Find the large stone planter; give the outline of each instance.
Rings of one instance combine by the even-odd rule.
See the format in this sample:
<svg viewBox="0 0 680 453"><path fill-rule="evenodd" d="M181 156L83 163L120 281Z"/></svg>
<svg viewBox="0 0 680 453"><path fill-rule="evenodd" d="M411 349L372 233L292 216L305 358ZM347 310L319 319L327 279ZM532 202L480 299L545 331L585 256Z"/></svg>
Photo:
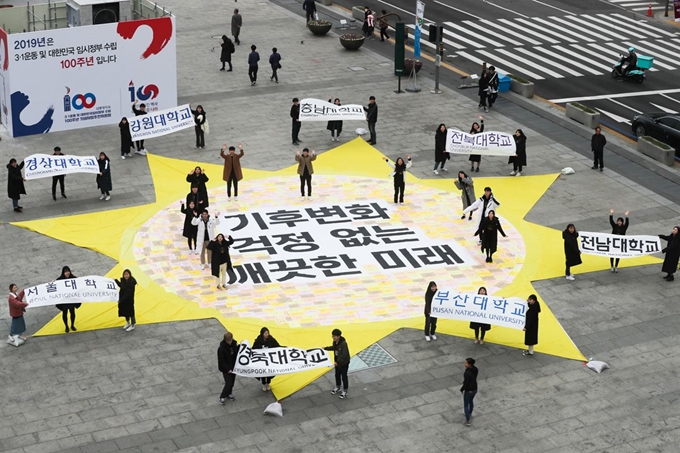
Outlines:
<svg viewBox="0 0 680 453"><path fill-rule="evenodd" d="M307 23L308 28L313 34L318 36L322 36L328 33L332 28L332 23L328 21L320 20L312 20Z"/></svg>
<svg viewBox="0 0 680 453"><path fill-rule="evenodd" d="M340 41L343 47L348 50L358 50L362 46L365 41L365 36L356 34L345 34L340 36Z"/></svg>
<svg viewBox="0 0 680 453"><path fill-rule="evenodd" d="M510 90L524 97L528 98L532 98L534 94L535 87L533 82L528 82L524 83L517 80L511 78L510 86Z"/></svg>
<svg viewBox="0 0 680 453"><path fill-rule="evenodd" d="M415 67L415 71L416 75L421 69L423 64L423 62L419 60L409 59L405 59L404 62L404 69L403 74L406 75L410 75L414 67Z"/></svg>
<svg viewBox="0 0 680 453"><path fill-rule="evenodd" d="M673 166L675 153L674 149L670 146L666 145L666 148L658 145L651 141L650 142L650 137L645 136L641 137L638 137L637 147L640 152L652 158L669 166Z"/></svg>
<svg viewBox="0 0 680 453"><path fill-rule="evenodd" d="M352 14L353 18L362 23L364 23L363 22L365 18L364 6L354 6L352 9Z"/></svg>
<svg viewBox="0 0 680 453"><path fill-rule="evenodd" d="M585 107L577 103L567 103L566 108L566 116L592 129L593 129L599 125L599 120L600 116L599 112L589 111L578 107Z"/></svg>
<svg viewBox="0 0 680 453"><path fill-rule="evenodd" d="M332 5L332 1L330 0L321 0L321 3L326 6L330 6Z"/></svg>

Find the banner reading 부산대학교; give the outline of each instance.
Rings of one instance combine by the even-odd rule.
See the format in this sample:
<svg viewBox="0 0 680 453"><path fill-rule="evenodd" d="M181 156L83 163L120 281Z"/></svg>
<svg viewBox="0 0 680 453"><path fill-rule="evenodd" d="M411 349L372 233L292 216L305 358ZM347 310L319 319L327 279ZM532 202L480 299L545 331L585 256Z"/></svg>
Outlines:
<svg viewBox="0 0 680 453"><path fill-rule="evenodd" d="M524 328L527 302L519 298L504 298L491 295L484 295L461 293L451 291L439 290L434 296L432 302L430 316L442 319L448 319L475 322L511 328L520 330Z"/></svg>
<svg viewBox="0 0 680 453"><path fill-rule="evenodd" d="M77 173L82 173L99 174L99 168L96 157L90 156L56 155L37 154L28 156L24 160L24 176L26 180L29 180L53 176Z"/></svg>
<svg viewBox="0 0 680 453"><path fill-rule="evenodd" d="M453 129L448 129L447 134L447 139L445 152L455 154L474 155L501 156L514 156L516 152L516 143L512 134L500 132L483 132L474 134L470 134Z"/></svg>
<svg viewBox="0 0 680 453"><path fill-rule="evenodd" d="M352 104L339 106L319 99L307 98L300 101L300 114L299 119L301 122L310 121L334 121L355 120L366 121L366 115L363 106Z"/></svg>
<svg viewBox="0 0 680 453"><path fill-rule="evenodd" d="M333 364L327 352L321 348L303 349L291 347L266 348L262 349L252 349L247 341L243 341L240 345L233 373L240 376L255 377L264 377L295 373L317 368L332 368Z"/></svg>
<svg viewBox="0 0 680 453"><path fill-rule="evenodd" d="M118 302L119 291L114 280L110 278L101 276L88 276L69 279L57 280L52 282L34 286L25 289L25 299L30 308L60 304L75 303L110 302Z"/></svg>
<svg viewBox="0 0 680 453"><path fill-rule="evenodd" d="M129 124L132 140L144 140L169 134L177 131L195 126L195 122L189 104L137 116L129 120Z"/></svg>
<svg viewBox="0 0 680 453"><path fill-rule="evenodd" d="M661 242L659 237L643 235L635 236L617 235L604 233L586 232L579 232L582 253L592 255L613 258L634 258L661 252Z"/></svg>

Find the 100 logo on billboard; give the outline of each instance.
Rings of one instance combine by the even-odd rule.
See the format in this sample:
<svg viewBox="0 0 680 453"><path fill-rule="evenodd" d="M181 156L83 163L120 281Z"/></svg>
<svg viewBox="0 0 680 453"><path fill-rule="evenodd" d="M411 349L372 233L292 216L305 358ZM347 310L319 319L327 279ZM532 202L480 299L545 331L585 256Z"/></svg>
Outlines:
<svg viewBox="0 0 680 453"><path fill-rule="evenodd" d="M130 81L128 88L130 95L130 102L134 102L137 100L142 101L146 101L151 99L155 99L158 95L160 90L155 84L143 85L139 87L135 90L134 82Z"/></svg>
<svg viewBox="0 0 680 453"><path fill-rule="evenodd" d="M93 108L96 104L96 97L93 93L89 92L84 94L78 94L71 97L70 94L70 88L66 86L67 92L63 99L64 105L64 111L66 112L71 111L71 107L76 110L89 109Z"/></svg>

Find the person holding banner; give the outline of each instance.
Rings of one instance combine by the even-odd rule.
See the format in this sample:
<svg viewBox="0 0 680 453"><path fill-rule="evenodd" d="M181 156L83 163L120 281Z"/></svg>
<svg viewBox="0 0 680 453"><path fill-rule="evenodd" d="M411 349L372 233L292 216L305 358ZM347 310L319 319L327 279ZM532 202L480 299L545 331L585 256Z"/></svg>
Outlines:
<svg viewBox="0 0 680 453"><path fill-rule="evenodd" d="M625 235L629 224L629 211L625 211L625 224L623 218L619 217L615 223L613 217L614 209L610 209L609 221L612 228L612 235ZM610 258L611 272L614 273L618 273L619 258Z"/></svg>
<svg viewBox="0 0 680 453"><path fill-rule="evenodd" d="M65 326L65 333L69 333L69 327L67 315L70 314L70 319L71 323L70 330L77 331L75 324L76 314L75 310L81 307L81 303L74 304L57 304L56 308L62 311L62 319ZM55 280L61 280L74 279L78 276L73 275L69 267L65 265L62 269L61 275Z"/></svg>
<svg viewBox="0 0 680 453"><path fill-rule="evenodd" d="M431 316L431 312L432 302L434 296L437 292L437 284L433 280L429 284L425 294L425 306L424 310L425 320L425 327L424 329L426 342L437 339L436 335L437 319L436 317Z"/></svg>
<svg viewBox="0 0 680 453"><path fill-rule="evenodd" d="M404 203L405 179L405 173L412 165L412 161L410 155L406 155L408 163L404 163L404 161L400 156L395 162L395 164L390 163L386 157L385 160L394 170L389 176L394 177L394 203L397 204L398 202L402 204Z"/></svg>
<svg viewBox="0 0 680 453"><path fill-rule="evenodd" d="M135 100L133 105L132 110L135 116L145 115L149 112L146 111L146 106L144 103L140 104L139 110L135 107L139 101ZM144 146L144 140L139 140L135 141L136 149L135 153L141 155L146 155L146 150Z"/></svg>
<svg viewBox="0 0 680 453"><path fill-rule="evenodd" d="M98 190L99 188L102 196L98 199L108 201L111 199L110 192L112 189L112 182L110 166L110 160L105 153L101 152L98 159L99 173L96 178Z"/></svg>
<svg viewBox="0 0 680 453"><path fill-rule="evenodd" d="M7 185L8 197L12 200L14 212L22 212L23 208L19 205L20 195L25 195L26 193L24 185L25 180L21 172L24 167L24 161L22 161L20 165L15 158L11 158L6 167L8 171L8 180Z"/></svg>
<svg viewBox="0 0 680 453"><path fill-rule="evenodd" d="M268 328L262 327L260 331L260 335L254 341L252 349L259 349L276 348L281 347L277 340L272 336L271 336ZM264 377L258 379L262 382L262 388L263 392L271 390L270 384L273 376L268 377Z"/></svg>
<svg viewBox="0 0 680 453"><path fill-rule="evenodd" d="M52 195L53 201L56 201L56 192L57 182L60 186L61 194L62 198L66 199L64 184L65 178L63 174L61 175L52 176ZM63 153L61 152L61 148L58 146L54 148L54 155L59 156L63 156Z"/></svg>
<svg viewBox="0 0 680 453"><path fill-rule="evenodd" d="M481 155L476 155L472 154L469 156L469 160L471 163L471 167L470 172L479 172L479 167L481 160ZM475 122L472 124L471 129L469 133L472 135L484 132L484 119L480 116L479 118L481 123L481 127L479 123ZM474 164L477 163L476 170ZM485 106L485 111L488 111ZM480 83L481 85L481 78Z"/></svg>
<svg viewBox="0 0 680 453"><path fill-rule="evenodd" d="M23 316L29 304L23 300L25 294L24 290L18 293L18 288L16 284L9 284L9 313L12 319L7 343L17 347L21 345L26 341L27 337L25 334L26 328Z"/></svg>
<svg viewBox="0 0 680 453"><path fill-rule="evenodd" d="M474 186L473 179L462 171L459 171L458 175L458 179L454 181L455 186L461 191L461 197L464 210L465 209L474 203L473 202L476 198L474 190ZM472 220L472 211L470 211L468 220ZM461 217L461 219L465 219L466 215L465 212Z"/></svg>
<svg viewBox="0 0 680 453"><path fill-rule="evenodd" d="M578 243L578 239L579 235L575 228L574 224L568 224L567 228L563 231L562 235L564 242L564 248L566 263L566 267L565 271L566 279L572 281L576 279L571 272L571 267L573 267L582 264L582 261L580 257L581 253Z"/></svg>
<svg viewBox="0 0 680 453"><path fill-rule="evenodd" d="M503 237L507 237L500 224L499 219L495 215L495 211L490 209L488 216L483 219L479 231L474 235L480 234L481 242L481 247L482 253L486 253L486 263L493 263L492 255L497 251L497 236L499 231Z"/></svg>
<svg viewBox="0 0 680 453"><path fill-rule="evenodd" d="M239 347L231 332L226 332L218 348L217 354L218 358L218 368L220 372L222 372L225 384L219 398L220 404L224 405L227 398L231 401L235 400L233 393L232 393L236 375L232 372L236 364Z"/></svg>
<svg viewBox="0 0 680 453"><path fill-rule="evenodd" d="M209 207L209 200L206 183L210 180L200 166L196 166L194 171L188 174L185 181L191 184L192 192L194 187L197 187L198 199L196 206L204 209ZM187 200L187 205L190 200Z"/></svg>
<svg viewBox="0 0 680 453"><path fill-rule="evenodd" d="M130 332L134 330L136 325L135 310L134 304L135 302L135 288L137 284L129 269L125 269L120 280L116 279L114 280L120 289L119 293L118 310L118 317L124 317L126 321L123 330Z"/></svg>
<svg viewBox="0 0 680 453"><path fill-rule="evenodd" d="M229 248L234 242L234 240L230 235L225 239L224 235L220 233L217 236L215 240L209 242L207 248L212 252L211 273L218 280L217 289L226 290L226 272L232 270L232 264L230 259Z"/></svg>
<svg viewBox="0 0 680 453"><path fill-rule="evenodd" d="M522 167L526 165L526 137L521 129L517 129L513 137L515 141L516 147L515 155L509 157L508 164L513 163L513 170L510 174L510 176L521 176Z"/></svg>
<svg viewBox="0 0 680 453"><path fill-rule="evenodd" d="M538 342L539 316L541 309L540 304L537 299L536 295L533 294L528 297L527 302L528 304L525 316L525 326L523 330L525 333L525 340L524 342L528 349L522 352L524 356L529 356L534 354L534 347Z"/></svg>
<svg viewBox="0 0 680 453"><path fill-rule="evenodd" d="M339 142L339 136L342 131L343 124L343 120L332 120L327 122L327 130L331 131L331 135L332 141ZM337 106L341 106L340 98L336 98L333 102L330 97L328 101L330 104L331 102Z"/></svg>
<svg viewBox="0 0 680 453"><path fill-rule="evenodd" d="M470 322L469 327L470 329L474 330L475 336L475 344L483 345L484 341L485 333L489 330L491 330L491 325L482 323L474 322ZM485 287L479 287L477 295L487 295L487 291Z"/></svg>
<svg viewBox="0 0 680 453"><path fill-rule="evenodd" d="M121 158L123 161L127 157L131 157L130 149L134 147L132 139L131 134L129 123L126 117L123 117L119 124L120 133L121 137Z"/></svg>
<svg viewBox="0 0 680 453"><path fill-rule="evenodd" d="M220 152L220 156L224 159L223 179L227 184L227 190L228 200L231 201L231 190L233 184L234 194L234 199L238 202L238 182L242 180L243 178L240 160L244 155L243 147L241 143L238 143L240 154L236 154L236 149L234 146L230 146L228 156L224 152L227 148L227 144L223 145Z"/></svg>
<svg viewBox="0 0 680 453"><path fill-rule="evenodd" d="M194 218L198 218L195 205L193 201L189 202L187 210L184 202L180 200L181 211L185 216L183 231L183 237L187 238L187 242L189 247L189 254L197 254L197 234L198 226L193 224L192 222Z"/></svg>
<svg viewBox="0 0 680 453"><path fill-rule="evenodd" d="M336 328L332 332L333 345L323 348L328 351L334 351L335 380L336 385L330 394L334 395L340 392L339 399L345 399L348 391L348 372L350 361L350 354L347 343L340 330ZM341 388L341 382L342 384L342 391Z"/></svg>
<svg viewBox="0 0 680 453"><path fill-rule="evenodd" d="M464 409L465 419L463 423L466 427L471 425L471 418L474 407L473 401L478 389L477 385L478 369L474 365L476 361L472 358L466 358L464 362L465 371L464 372L464 381L460 390L464 398Z"/></svg>
<svg viewBox="0 0 680 453"><path fill-rule="evenodd" d="M435 164L433 170L434 174L437 175L440 173L436 169L440 166L442 171L447 171L445 165L448 155L445 151L446 151L446 145L447 129L444 123L440 124L435 133Z"/></svg>
<svg viewBox="0 0 680 453"><path fill-rule="evenodd" d="M677 270L680 257L680 244L679 227L675 225L670 235L658 235L658 237L667 241L667 247L661 251L666 255L663 262L662 268L662 272L666 272L668 274L663 278L668 281L674 281L674 274Z"/></svg>

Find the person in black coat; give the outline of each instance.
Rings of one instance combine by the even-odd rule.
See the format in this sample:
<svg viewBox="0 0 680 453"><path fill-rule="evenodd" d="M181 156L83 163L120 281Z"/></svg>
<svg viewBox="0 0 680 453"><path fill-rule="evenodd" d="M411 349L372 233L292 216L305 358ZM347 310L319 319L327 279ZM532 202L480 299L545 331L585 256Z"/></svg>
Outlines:
<svg viewBox="0 0 680 453"><path fill-rule="evenodd" d="M436 340L437 338L436 333L437 321L436 317L431 316L431 311L432 301L434 296L437 292L437 286L435 282L431 281L426 289L425 298L424 317L425 315L425 329L424 327L425 337L426 341Z"/></svg>
<svg viewBox="0 0 680 453"><path fill-rule="evenodd" d="M464 413L465 415L464 426L470 426L471 422L471 417L474 407L473 401L478 389L477 383L478 371L477 367L474 366L475 362L474 358L466 358L464 362L465 371L464 372L464 381L460 390L464 398Z"/></svg>
<svg viewBox="0 0 680 453"><path fill-rule="evenodd" d="M470 322L469 327L470 329L474 330L475 336L475 344L484 344L484 338L487 331L492 329L490 324L474 322ZM487 295L487 291L485 287L479 287L477 295Z"/></svg>
<svg viewBox="0 0 680 453"><path fill-rule="evenodd" d="M272 53L269 58L269 63L272 70L272 76L270 77L270 81L274 81L279 84L278 74L277 71L282 67L280 63L282 58L276 47L272 48Z"/></svg>
<svg viewBox="0 0 680 453"><path fill-rule="evenodd" d="M565 271L566 279L571 281L575 280L574 275L570 273L571 267L582 264L581 256L581 252L579 248L577 239L579 235L575 228L574 224L568 224L567 228L563 231L562 235L564 242L564 250L566 262L566 269Z"/></svg>
<svg viewBox="0 0 680 453"><path fill-rule="evenodd" d="M225 71L225 63L229 63L229 68L227 72L232 72L231 54L235 52L235 47L233 43L230 38L223 34L222 38L220 60L222 63L221 71Z"/></svg>
<svg viewBox="0 0 680 453"><path fill-rule="evenodd" d="M488 93L489 81L490 77L486 71L483 71L479 79L478 86L478 95L480 99L479 104L479 108L483 108L485 112L488 112L487 103L486 104Z"/></svg>
<svg viewBox="0 0 680 453"><path fill-rule="evenodd" d="M132 139L130 130L129 123L126 117L123 117L119 124L120 133L121 139L121 159L125 159L127 157L131 157L131 149L134 149L134 145Z"/></svg>
<svg viewBox="0 0 680 453"><path fill-rule="evenodd" d="M254 341L252 349L259 349L276 348L281 347L277 340L272 336L271 336L268 328L262 327L260 331L260 335ZM275 378L272 376L270 377L265 377L259 378L262 384L262 390L265 392L271 390L270 384L272 379Z"/></svg>
<svg viewBox="0 0 680 453"><path fill-rule="evenodd" d="M198 213L196 211L196 207L194 202L190 201L187 207L185 209L185 203L181 201L181 211L185 216L184 224L183 229L183 237L187 238L190 253L197 254L196 246L197 238L197 234L198 226L192 224L193 219L198 217Z"/></svg>
<svg viewBox="0 0 680 453"><path fill-rule="evenodd" d="M315 20L315 16L316 10L315 0L304 0L303 4L302 6L306 13L306 21L308 22L312 20Z"/></svg>
<svg viewBox="0 0 680 453"><path fill-rule="evenodd" d="M62 311L62 319L65 326L65 331L67 334L71 330L75 332L77 330L75 326L76 313L75 310L81 306L81 303L77 303L73 304L57 304L56 308ZM63 266L61 274L56 280L62 280L73 279L78 278L72 274L70 268L67 266ZM66 316L70 313L71 326L69 331L68 316Z"/></svg>
<svg viewBox="0 0 680 453"><path fill-rule="evenodd" d="M194 200L196 203L196 207L200 209L200 211L209 207L209 200L206 183L210 180L200 166L196 166L194 171L188 174L186 178L186 182L190 183L192 190L194 186L198 188L198 201ZM192 200L187 199L187 204Z"/></svg>
<svg viewBox="0 0 680 453"><path fill-rule="evenodd" d="M680 242L679 227L675 225L670 235L657 235L662 239L667 240L667 247L662 250L665 255L664 261L662 267L662 272L666 272L668 274L663 278L668 281L674 281L674 274L677 270L680 257Z"/></svg>
<svg viewBox="0 0 680 453"><path fill-rule="evenodd" d="M481 155L470 155L469 160L471 163L471 167L470 172L475 172L473 171L479 172L479 167L481 160ZM471 127L470 134L482 133L484 130L484 120L480 117L480 121L481 125L475 121ZM475 168L474 163L477 163L476 171Z"/></svg>
<svg viewBox="0 0 680 453"><path fill-rule="evenodd" d="M343 120L332 120L327 122L327 130L331 131L332 142L333 141L339 142L339 136L342 131L343 125ZM332 102L330 97L328 101L329 103L333 102L336 106L341 106L341 102L339 98L335 98Z"/></svg>
<svg viewBox="0 0 680 453"><path fill-rule="evenodd" d="M376 102L376 98L373 96L369 96L369 103L367 107L364 107L364 111L366 112L366 119L368 127L370 134L369 144L374 145L376 144L377 137L376 136L376 129L375 129L378 117L378 106Z"/></svg>
<svg viewBox="0 0 680 453"><path fill-rule="evenodd" d="M194 117L194 124L196 139L196 149L205 149L205 136L204 125L207 119L206 113L201 105L197 105L196 109L191 111Z"/></svg>
<svg viewBox="0 0 680 453"><path fill-rule="evenodd" d="M324 350L330 351L334 351L335 383L335 387L331 392L332 396L340 392L339 399L345 399L348 391L348 373L351 357L346 339L342 335L341 330L336 328L332 332L333 343L329 346L325 347Z"/></svg>
<svg viewBox="0 0 680 453"><path fill-rule="evenodd" d="M612 228L612 235L625 235L629 224L629 211L625 211L625 223L624 218L620 217L614 223L613 216L614 210L610 209L609 221ZM620 260L619 258L610 258L611 273L617 273Z"/></svg>
<svg viewBox="0 0 680 453"><path fill-rule="evenodd" d="M599 168L602 173L603 169L603 151L606 144L606 140L605 136L601 134L601 128L596 126L595 133L591 139L591 149L593 153L594 158L594 162L591 168L595 169Z"/></svg>
<svg viewBox="0 0 680 453"><path fill-rule="evenodd" d="M233 334L226 331L217 351L218 361L218 368L220 372L222 372L225 384L220 396L220 404L225 405L226 398L234 402L235 398L232 392L236 375L232 373L235 365L239 349L237 341L233 338Z"/></svg>
<svg viewBox="0 0 680 453"><path fill-rule="evenodd" d="M526 165L526 137L521 129L517 129L514 135L514 139L516 144L516 151L514 156L510 156L508 160L508 164L513 163L513 170L510 174L510 176L521 176L522 167Z"/></svg>
<svg viewBox="0 0 680 453"><path fill-rule="evenodd" d="M440 166L443 171L447 171L445 165L448 155L445 151L446 151L446 145L447 129L444 123L440 124L435 133L435 164L433 170L434 174L440 174L436 169Z"/></svg>
<svg viewBox="0 0 680 453"><path fill-rule="evenodd" d="M486 253L486 263L493 263L492 255L497 251L498 238L497 237L499 231L503 237L507 237L500 224L499 220L495 215L495 210L490 210L486 218L483 219L480 227L474 235L480 234L481 242L481 247L482 253Z"/></svg>
<svg viewBox="0 0 680 453"><path fill-rule="evenodd" d="M123 329L129 332L135 329L136 322L135 313L135 288L137 284L129 269L125 269L120 280L116 279L115 281L119 288L118 317L125 317L126 323Z"/></svg>
<svg viewBox="0 0 680 453"><path fill-rule="evenodd" d="M14 212L22 212L23 207L19 206L20 195L25 195L26 193L24 185L25 180L22 175L21 171L24 167L24 161L18 164L16 159L12 158L7 165L8 175L8 184L7 182L8 197L12 200Z"/></svg>
<svg viewBox="0 0 680 453"><path fill-rule="evenodd" d="M216 239L209 242L207 249L211 251L211 274L216 277L218 282L217 289L221 289L226 290L226 272L232 270L232 264L230 259L229 248L234 242L234 240L230 235L225 239L224 235L220 233L217 235Z"/></svg>
<svg viewBox="0 0 680 453"><path fill-rule="evenodd" d="M298 136L301 128L300 113L300 107L298 98L293 98L290 112L290 116L292 120L292 144L298 146L300 141Z"/></svg>
<svg viewBox="0 0 680 453"><path fill-rule="evenodd" d="M111 199L110 192L112 189L112 182L110 164L110 160L106 154L102 152L99 156L98 163L99 169L99 173L96 178L97 186L101 193L100 200L108 201Z"/></svg>
<svg viewBox="0 0 680 453"><path fill-rule="evenodd" d="M523 355L533 355L534 351L534 347L538 342L539 316L541 309L540 304L537 299L536 295L532 294L527 298L527 310L525 316L525 326L523 330L525 333L525 344L529 348L523 352Z"/></svg>

